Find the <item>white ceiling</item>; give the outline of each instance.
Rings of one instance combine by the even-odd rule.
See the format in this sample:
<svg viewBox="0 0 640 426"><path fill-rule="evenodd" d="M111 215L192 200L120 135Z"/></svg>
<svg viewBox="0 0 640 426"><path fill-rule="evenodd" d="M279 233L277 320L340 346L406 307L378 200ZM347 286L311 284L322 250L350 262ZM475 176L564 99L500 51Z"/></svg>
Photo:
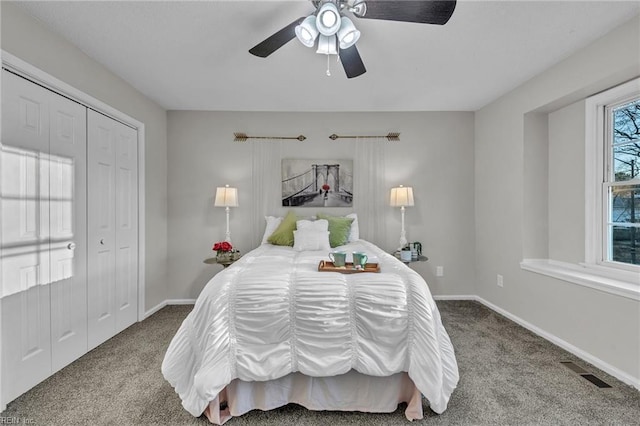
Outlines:
<svg viewBox="0 0 640 426"><path fill-rule="evenodd" d="M248 49L299 17L311 14L313 7L310 1L263 1L152 1L20 2L21 7L166 109L248 111L393 111L476 110L561 60L640 12L640 1L502 1L460 0L450 21L443 26L358 19L353 20L363 35L357 45L368 72L356 79L347 79L340 64L331 60L332 77L325 76L326 57L306 48L295 39L266 59L249 55Z"/></svg>

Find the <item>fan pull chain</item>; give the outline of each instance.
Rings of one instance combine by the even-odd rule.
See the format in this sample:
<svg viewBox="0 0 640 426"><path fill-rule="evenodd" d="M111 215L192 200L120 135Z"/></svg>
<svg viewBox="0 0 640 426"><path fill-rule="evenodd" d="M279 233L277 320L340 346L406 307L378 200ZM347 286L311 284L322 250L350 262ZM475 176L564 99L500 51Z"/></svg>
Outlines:
<svg viewBox="0 0 640 426"><path fill-rule="evenodd" d="M327 67L326 74L327 76L331 76L330 67L330 56L331 55L327 54Z"/></svg>

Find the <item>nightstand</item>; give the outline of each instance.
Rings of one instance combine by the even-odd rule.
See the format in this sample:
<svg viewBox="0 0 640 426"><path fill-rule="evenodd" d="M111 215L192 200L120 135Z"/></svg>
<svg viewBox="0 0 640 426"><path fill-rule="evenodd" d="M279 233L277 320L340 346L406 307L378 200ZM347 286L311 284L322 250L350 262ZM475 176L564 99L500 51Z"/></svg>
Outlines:
<svg viewBox="0 0 640 426"><path fill-rule="evenodd" d="M241 258L240 254L236 257L228 260L222 261L218 261L217 257L213 257L205 259L202 263L209 264L218 264L223 266L223 268L226 268Z"/></svg>
<svg viewBox="0 0 640 426"><path fill-rule="evenodd" d="M401 260L400 258L400 254L397 250L396 252L392 253L397 259L402 261L403 263L408 264L415 262L423 262L428 261L428 257L421 255L419 255L417 259L413 259L408 261Z"/></svg>

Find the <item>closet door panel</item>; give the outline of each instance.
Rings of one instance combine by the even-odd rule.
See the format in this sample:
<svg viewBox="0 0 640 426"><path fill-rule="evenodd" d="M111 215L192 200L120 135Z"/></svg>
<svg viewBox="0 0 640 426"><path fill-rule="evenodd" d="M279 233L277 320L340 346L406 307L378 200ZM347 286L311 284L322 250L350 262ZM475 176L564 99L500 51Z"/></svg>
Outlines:
<svg viewBox="0 0 640 426"><path fill-rule="evenodd" d="M26 290L30 285L49 284L49 205L46 201L49 191L48 163L49 143L49 91L40 87L6 71L2 71L2 117L1 186L1 203L0 212L2 220L2 277L3 295ZM23 281L19 278L28 268L35 271L35 281Z"/></svg>
<svg viewBox="0 0 640 426"><path fill-rule="evenodd" d="M2 392L4 400L11 401L46 378L51 374L51 349L49 321L50 309L50 290L48 286L35 286L30 289L2 298L2 321L3 357Z"/></svg>
<svg viewBox="0 0 640 426"><path fill-rule="evenodd" d="M49 205L41 200L49 195L48 154L49 149L48 132L49 120L48 91L8 72L2 71L2 149L0 153L0 217L2 221L0 272L2 291L2 393L5 400L12 400L48 376L51 371L50 313L49 235Z"/></svg>
<svg viewBox="0 0 640 426"><path fill-rule="evenodd" d="M50 148L49 171L51 262L51 322L52 344L52 367L55 372L87 352L87 304L86 183L86 108L65 98L52 93L50 107Z"/></svg>
<svg viewBox="0 0 640 426"><path fill-rule="evenodd" d="M88 258L89 279L88 284L89 349L93 348L111 337L115 334L116 320L115 270L116 264L115 218L116 135L114 121L92 110L88 110Z"/></svg>
<svg viewBox="0 0 640 426"><path fill-rule="evenodd" d="M2 71L2 100L3 104L2 113L2 135L9 137L3 144L7 144L36 152L49 152L49 91L7 71Z"/></svg>
<svg viewBox="0 0 640 426"><path fill-rule="evenodd" d="M117 305L116 332L120 332L137 321L137 263L138 250L137 243L138 239L137 188L137 131L126 126L116 122L116 162L117 166L116 185L116 241L117 245L116 262L116 301Z"/></svg>
<svg viewBox="0 0 640 426"><path fill-rule="evenodd" d="M48 203L40 203L41 192L49 192L41 187L47 180L43 178L41 159L42 154L3 144L0 161L1 179L1 191L0 214L2 221L2 263L1 272L2 294L9 294L26 290L30 287L49 283Z"/></svg>

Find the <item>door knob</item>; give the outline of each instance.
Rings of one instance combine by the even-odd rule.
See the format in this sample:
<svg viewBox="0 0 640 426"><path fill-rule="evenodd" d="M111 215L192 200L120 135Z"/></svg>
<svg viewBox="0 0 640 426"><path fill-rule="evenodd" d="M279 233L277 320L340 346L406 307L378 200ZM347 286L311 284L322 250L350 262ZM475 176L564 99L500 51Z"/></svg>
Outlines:
<svg viewBox="0 0 640 426"><path fill-rule="evenodd" d="M76 248L76 244L72 242L68 244L67 247L70 250L74 250Z"/></svg>

